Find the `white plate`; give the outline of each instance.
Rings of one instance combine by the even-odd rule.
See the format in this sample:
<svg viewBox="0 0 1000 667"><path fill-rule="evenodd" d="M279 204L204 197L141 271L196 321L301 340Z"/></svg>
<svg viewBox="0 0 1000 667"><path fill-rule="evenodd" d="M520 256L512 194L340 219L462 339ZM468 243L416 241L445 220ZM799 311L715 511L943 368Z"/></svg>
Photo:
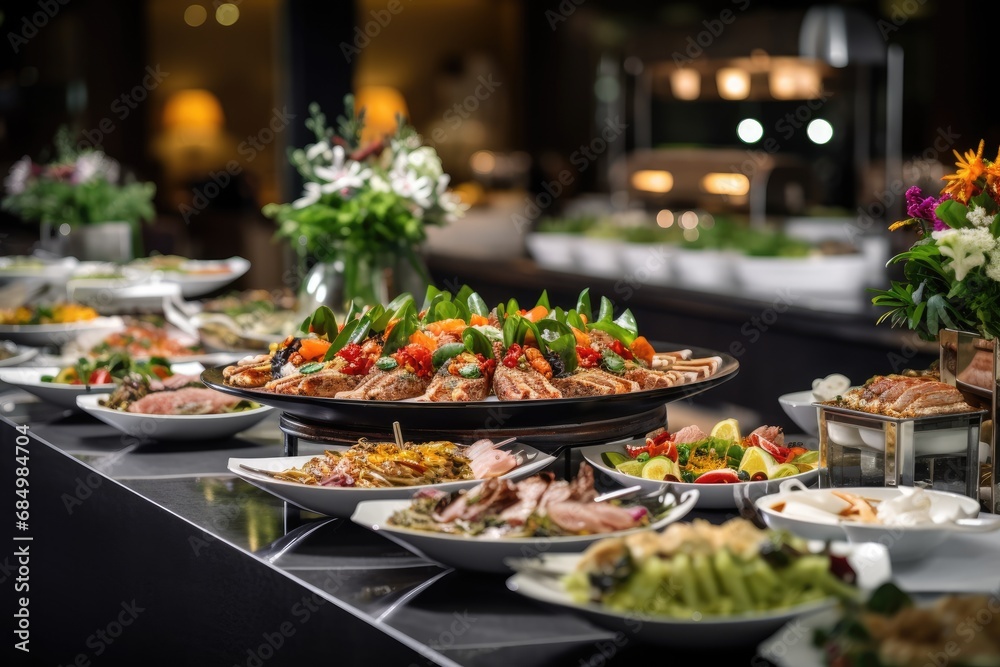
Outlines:
<svg viewBox="0 0 1000 667"><path fill-rule="evenodd" d="M5 359L0 359L0 367L9 367L19 365L31 360L38 354L39 350L35 348L15 345L13 351L14 355Z"/></svg>
<svg viewBox="0 0 1000 667"><path fill-rule="evenodd" d="M1000 528L1000 521L985 519L979 524L964 526L951 523L911 526L890 526L862 524L840 518L836 513L850 505L832 494L837 491L874 499L885 500L900 496L904 492L898 488L858 487L827 489L796 489L794 484L782 485L779 491L757 499L755 503L766 524L773 529L786 529L808 539L831 540L847 540L851 542L877 542L885 545L894 563L921 558L940 545L957 532L987 532ZM979 515L980 505L977 500L959 494L928 489L923 489L931 501L931 512L945 516L957 516L973 519ZM788 503L792 498L807 506L792 515L773 509L778 503Z"/></svg>
<svg viewBox="0 0 1000 667"><path fill-rule="evenodd" d="M584 616L598 625L622 632L645 643L679 647L703 646L708 647L723 647L752 646L791 620L801 615L833 607L836 599L821 600L789 608L762 613L750 613L726 617L705 617L698 620L653 616L639 611L619 612L595 603L576 603L562 588L558 578L525 568L507 580L508 589L535 600L566 609ZM836 543L830 546L846 556L857 574L859 588L870 591L891 578L891 568L885 548L876 544L849 545L844 543ZM551 554L538 558L546 570L568 573L574 569L581 554Z"/></svg>
<svg viewBox="0 0 1000 667"><path fill-rule="evenodd" d="M772 635L759 644L756 655L780 667L826 667L827 663L822 650L813 644L814 631L821 629L831 629L841 617L841 610L834 608L828 608L793 620L780 628Z"/></svg>
<svg viewBox="0 0 1000 667"><path fill-rule="evenodd" d="M674 274L683 287L714 292L731 292L735 286L734 265L739 257L735 252L727 251L690 249L679 246L672 257Z"/></svg>
<svg viewBox="0 0 1000 667"><path fill-rule="evenodd" d="M185 298L193 298L205 295L217 290L236 280L246 273L250 267L250 262L242 257L234 257L223 260L190 260L182 265L189 270L224 268L224 272L200 274L192 274L174 271L155 270L150 277L153 282L161 282L174 283L180 285L181 295Z"/></svg>
<svg viewBox="0 0 1000 667"><path fill-rule="evenodd" d="M60 367L31 367L29 368L14 368L0 369L0 381L18 388L35 396L44 401L65 409L74 410L79 410L76 400L79 396L113 391L116 385L112 383L86 385L88 384L74 385L40 381L43 375L58 375Z"/></svg>
<svg viewBox="0 0 1000 667"><path fill-rule="evenodd" d="M21 280L39 280L49 283L62 283L69 277L78 265L78 260L72 257L62 258L55 260L42 260L31 257L19 256L0 257L0 284ZM25 265L26 261L39 261L40 265Z"/></svg>
<svg viewBox="0 0 1000 667"><path fill-rule="evenodd" d="M868 268L869 260L864 254L858 253L847 255L813 256L800 258L740 256L734 264L734 271L738 282L744 290L757 296L767 297L790 290L793 295L862 297L865 281L869 279Z"/></svg>
<svg viewBox="0 0 1000 667"><path fill-rule="evenodd" d="M361 488L317 486L279 480L241 468L240 464L275 472L300 467L314 457L306 455L293 457L249 458L229 458L228 469L236 475L284 500L310 511L336 517L349 518L360 502L368 500L408 500L421 488L433 488L448 492L479 485L484 480L476 479L427 485L385 488ZM520 443L515 443L503 449L515 452L522 452L530 459L524 464L500 477L504 479L517 480L540 471L555 461L555 457ZM325 449L336 450L347 450L349 446L328 445Z"/></svg>
<svg viewBox="0 0 1000 667"><path fill-rule="evenodd" d="M735 509L739 507L738 500L742 497L753 497L777 491L781 482L790 479L797 479L807 485L812 483L818 476L818 469L785 478L753 482L742 482L726 484L706 484L684 483L650 480L620 472L604 463L601 453L612 451L626 454L624 443L607 444L587 446L580 449L582 456L597 470L624 486L640 485L646 493L667 487L676 494L682 494L689 490L698 490L700 494L697 507L701 509Z"/></svg>
<svg viewBox="0 0 1000 667"><path fill-rule="evenodd" d="M128 435L147 440L186 440L194 442L231 437L253 426L268 416L273 409L269 406L261 406L254 409L222 414L190 415L162 415L133 413L100 406L100 401L108 398L110 394L91 394L77 396L76 403L82 410Z"/></svg>
<svg viewBox="0 0 1000 667"><path fill-rule="evenodd" d="M584 536L525 538L488 538L446 534L394 526L387 522L393 513L410 506L411 500L377 500L360 502L351 517L352 521L381 534L424 558L455 568L492 573L509 573L513 570L504 561L508 558L524 558L543 553L579 553L599 539L624 535L649 529L658 530L686 516L697 502L698 493L690 493L663 517L649 527Z"/></svg>
<svg viewBox="0 0 1000 667"><path fill-rule="evenodd" d="M119 317L100 317L90 320L58 324L18 325L0 325L0 339L7 339L17 344L39 347L52 346L60 348L64 345L73 341L81 334L85 332L115 331L124 327L124 321Z"/></svg>

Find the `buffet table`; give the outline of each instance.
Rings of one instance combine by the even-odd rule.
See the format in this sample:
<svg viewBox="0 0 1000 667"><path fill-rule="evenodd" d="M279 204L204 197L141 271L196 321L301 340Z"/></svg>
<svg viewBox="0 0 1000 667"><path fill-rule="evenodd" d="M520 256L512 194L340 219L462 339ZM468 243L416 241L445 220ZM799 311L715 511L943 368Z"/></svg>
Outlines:
<svg viewBox="0 0 1000 667"><path fill-rule="evenodd" d="M564 610L543 607L506 589L504 576L468 573L438 566L357 525L299 510L226 471L228 458L280 456L282 446L276 414L239 437L217 442L140 443L85 415L61 412L19 392L0 393L3 451L28 458L3 467L6 489L14 488L15 466L30 468L30 517L22 528L11 522L12 539L7 562L28 561L19 572L31 588L6 596L16 604L9 617L27 608L30 657L11 649L19 664L91 664L100 655L105 664L126 664L155 655L169 660L196 657L200 664L288 664L327 655L346 665L372 660L392 665L568 665L631 664L667 650L673 658L697 660L707 647L693 645L689 651L653 647L596 626ZM995 533L955 538L944 554L892 568L899 584L916 593L946 590L997 590L1000 576L991 562L1000 541ZM750 645L728 651L712 650L726 664L771 665ZM700 510L688 515L719 523L734 515L734 511ZM320 453L319 445L302 441L301 453Z"/></svg>
<svg viewBox="0 0 1000 667"><path fill-rule="evenodd" d="M31 483L29 528L13 537L30 537L30 634L31 664L93 664L99 656L104 663L131 664L133 659L197 657L198 664L287 664L329 655L339 664L444 665L579 665L646 655L649 649L566 612L549 610L506 589L504 577L444 569L347 520L324 518L289 505L226 471L228 458L280 456L282 449L276 414L239 437L215 443L138 443L83 414L64 414L15 391L0 395L4 451L12 458L19 427L27 433ZM748 664L756 649L753 645L727 655L728 664ZM733 515L722 511L697 513L717 522ZM4 464L4 485L13 488L13 466ZM299 453L321 453L321 447L302 441Z"/></svg>

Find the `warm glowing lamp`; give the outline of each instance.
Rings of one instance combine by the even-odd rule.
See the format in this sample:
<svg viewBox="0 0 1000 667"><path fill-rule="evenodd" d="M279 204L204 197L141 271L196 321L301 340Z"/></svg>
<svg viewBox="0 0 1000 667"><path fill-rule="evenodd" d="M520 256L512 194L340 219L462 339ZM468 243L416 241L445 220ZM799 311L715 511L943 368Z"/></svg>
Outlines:
<svg viewBox="0 0 1000 667"><path fill-rule="evenodd" d="M364 109L365 119L365 125L361 138L362 143L368 143L379 139L388 134L393 134L397 128L397 115L408 118L408 110L404 99L399 90L388 86L364 86L359 89L355 96L355 109L357 113Z"/></svg>
<svg viewBox="0 0 1000 667"><path fill-rule="evenodd" d="M672 92L675 98L686 100L695 100L700 96L701 76L697 70L690 68L680 68L673 71L670 76L670 83Z"/></svg>
<svg viewBox="0 0 1000 667"><path fill-rule="evenodd" d="M673 187L674 181L673 176L670 172L663 170L640 170L635 172L631 176L631 185L637 190L655 193L668 193Z"/></svg>
<svg viewBox="0 0 1000 667"><path fill-rule="evenodd" d="M741 68L735 67L726 67L718 70L717 75L717 85L719 94L723 99L736 100L745 99L749 96L750 90L750 76L749 72Z"/></svg>
<svg viewBox="0 0 1000 667"><path fill-rule="evenodd" d="M166 103L163 114L163 121L165 129L210 134L217 133L222 127L224 123L224 116L221 104L216 96L207 90L199 89L189 89L180 91L172 95Z"/></svg>

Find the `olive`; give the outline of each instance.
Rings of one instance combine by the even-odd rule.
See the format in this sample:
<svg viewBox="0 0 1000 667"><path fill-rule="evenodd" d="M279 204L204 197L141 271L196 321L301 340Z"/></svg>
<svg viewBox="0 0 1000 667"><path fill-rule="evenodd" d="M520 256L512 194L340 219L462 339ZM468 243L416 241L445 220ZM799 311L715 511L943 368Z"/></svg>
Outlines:
<svg viewBox="0 0 1000 667"><path fill-rule="evenodd" d="M678 483L682 481L676 476L668 473L664 476L664 481L672 482L676 482Z"/></svg>
<svg viewBox="0 0 1000 667"><path fill-rule="evenodd" d="M762 471L758 471L751 476L750 481L766 481L768 478L767 474Z"/></svg>

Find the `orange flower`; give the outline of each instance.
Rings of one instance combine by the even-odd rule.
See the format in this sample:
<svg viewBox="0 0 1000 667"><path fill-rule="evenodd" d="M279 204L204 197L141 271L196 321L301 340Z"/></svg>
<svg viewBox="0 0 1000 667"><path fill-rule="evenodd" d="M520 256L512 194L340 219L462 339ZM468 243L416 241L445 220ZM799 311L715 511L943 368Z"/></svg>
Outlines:
<svg viewBox="0 0 1000 667"><path fill-rule="evenodd" d="M945 176L941 179L949 182L943 189L941 193L949 193L956 200L964 204L968 202L970 197L975 193L977 180L984 174L987 168L982 159L982 155L984 147L984 140L981 140L976 152L969 150L964 156L955 151L957 171L953 174Z"/></svg>

